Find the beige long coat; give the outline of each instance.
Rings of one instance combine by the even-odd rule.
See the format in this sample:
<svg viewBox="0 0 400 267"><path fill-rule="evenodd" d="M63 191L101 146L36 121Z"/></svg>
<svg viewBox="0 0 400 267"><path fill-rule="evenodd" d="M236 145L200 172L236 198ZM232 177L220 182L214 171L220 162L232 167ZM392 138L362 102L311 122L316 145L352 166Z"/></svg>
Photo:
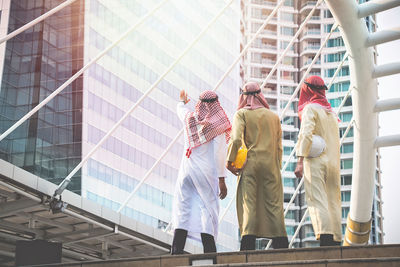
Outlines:
<svg viewBox="0 0 400 267"><path fill-rule="evenodd" d="M248 235L254 235L258 237L270 237L287 236L284 223L283 208L283 191L281 175L280 171L282 159L282 134L280 121L277 115L268 109L263 108L253 110L241 109L235 113L232 128L231 140L228 146L227 161L233 162L240 147L242 142L242 134L244 137L244 141L248 149L247 163L239 177L237 193L237 213L241 236Z"/></svg>
<svg viewBox="0 0 400 267"><path fill-rule="evenodd" d="M327 112L324 108L317 104L309 104L303 109L301 126L296 147L296 155L304 157L304 173L306 200L314 231L317 239L319 239L321 234L332 234L335 241L341 241L342 234L341 229L341 206L340 183L340 148L339 131L337 117L333 113ZM319 157L309 158L308 155L311 148L313 134L321 136L325 140L326 146L325 150Z"/></svg>

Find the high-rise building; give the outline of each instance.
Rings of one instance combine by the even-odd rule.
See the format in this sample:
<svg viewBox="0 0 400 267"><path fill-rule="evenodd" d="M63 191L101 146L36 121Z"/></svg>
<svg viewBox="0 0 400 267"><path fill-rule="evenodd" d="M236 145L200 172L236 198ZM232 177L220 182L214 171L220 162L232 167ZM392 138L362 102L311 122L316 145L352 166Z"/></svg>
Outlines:
<svg viewBox="0 0 400 267"><path fill-rule="evenodd" d="M124 40L91 67L78 79L4 140L0 144L0 157L41 177L58 184L82 159L169 67L175 60L227 3L223 1L192 1L178 0L167 2ZM192 109L201 91L213 89L226 70L238 55L240 47L240 1L234 1L231 5L157 86L73 178L69 189L116 211L161 155L183 126L175 113L180 89L186 89L192 99L191 103ZM0 125L2 133L74 74L156 6L161 0L129 1L79 0L7 42L4 60L0 98ZM166 228L171 218L173 193L183 150L182 136L155 169L122 211L125 215L145 224L150 228ZM12 31L63 2L59 0L3 0L2 27ZM238 63L218 89L219 98L228 115L232 117L236 107L241 81ZM230 210L221 224L217 244L219 251L236 250L238 246L238 233L235 212ZM227 178L229 197L221 203L222 211L234 193L236 180Z"/></svg>
<svg viewBox="0 0 400 267"><path fill-rule="evenodd" d="M279 114L287 104L290 97L334 24L334 20L326 5L322 3L312 15L307 24L277 68L262 90L272 109ZM287 0L257 38L243 57L242 62L243 77L245 81L255 81L262 83L272 69L275 63L309 13L318 1L301 1ZM326 84L330 82L346 51L338 28L333 33L318 59L311 69L309 75L319 75L324 79ZM259 28L275 7L278 1L272 0L241 0L242 12L242 46L246 44ZM342 230L344 234L347 216L349 211L352 176L353 146L353 132L351 128L341 148L341 187L342 209ZM284 162L288 160L289 155L297 140L297 136L300 124L297 115L297 99L290 107L282 121L283 134ZM370 237L370 244L383 244L381 189L379 163L379 155L377 155L376 190L372 212L372 229ZM336 111L350 87L350 75L347 61L346 61L326 96L333 107ZM290 239L293 235L307 207L303 189L296 199L285 219L287 232ZM299 182L295 177L294 172L296 160L292 159L283 174L285 208ZM314 236L311 222L308 217L294 243L295 247L314 246L318 244ZM339 116L340 137L344 133L352 118L352 104L350 96L345 103ZM375 31L376 26L374 17L370 16L366 18L366 25L370 31ZM266 240L259 240L259 247L265 246Z"/></svg>
<svg viewBox="0 0 400 267"><path fill-rule="evenodd" d="M0 131L4 132L12 125L46 97L61 85L83 66L84 32L84 1L78 1L26 31L14 37L1 47L1 68L0 115ZM80 162L82 153L82 102L83 80L81 76L38 112L9 135L0 144L0 158L8 161L56 184L60 183L76 165ZM19 28L63 1L28 1L24 0L10 1L2 0L1 27L3 33L11 32ZM81 193L81 175L79 171L74 177L68 189L77 193Z"/></svg>

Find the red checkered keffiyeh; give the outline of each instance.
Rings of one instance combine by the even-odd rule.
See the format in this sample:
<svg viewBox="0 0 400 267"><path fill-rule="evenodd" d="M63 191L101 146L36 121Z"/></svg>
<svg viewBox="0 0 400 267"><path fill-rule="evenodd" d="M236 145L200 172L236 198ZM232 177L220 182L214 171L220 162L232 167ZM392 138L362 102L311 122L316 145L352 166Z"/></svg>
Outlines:
<svg viewBox="0 0 400 267"><path fill-rule="evenodd" d="M192 149L208 142L215 138L217 135L225 134L227 144L230 138L231 124L225 112L218 101L218 97L215 92L207 90L200 94L199 100L196 105L195 112L190 112L186 115L185 122L185 126L188 137L189 147L185 156L189 157Z"/></svg>
<svg viewBox="0 0 400 267"><path fill-rule="evenodd" d="M298 105L298 112L300 120L302 119L302 112L305 106L309 104L317 104L324 108L327 112L335 114L332 109L330 104L327 100L325 93L325 91L327 88L322 78L318 76L309 76L305 81L301 88L299 100ZM338 117L338 121L340 121L339 119Z"/></svg>

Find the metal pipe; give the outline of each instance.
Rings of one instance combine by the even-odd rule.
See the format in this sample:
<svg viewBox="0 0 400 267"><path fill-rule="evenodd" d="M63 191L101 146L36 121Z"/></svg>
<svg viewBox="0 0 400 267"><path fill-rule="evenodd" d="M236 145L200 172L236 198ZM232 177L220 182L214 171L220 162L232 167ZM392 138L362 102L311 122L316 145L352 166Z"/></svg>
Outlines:
<svg viewBox="0 0 400 267"><path fill-rule="evenodd" d="M304 182L304 178L303 177L300 181L300 182L292 196L286 208L284 213L284 217L286 216L288 212L290 207L298 193L301 187ZM333 82L337 76L338 72L342 68L343 64L348 56L348 55L347 51L343 58L331 80L328 86L328 91L331 86L332 86ZM291 153L285 163L281 171L281 174L285 171L291 159L294 155L296 149L292 149ZM341 111L341 109L345 102L351 90L350 88L349 90L346 95L346 96L342 101L337 113L338 115ZM349 130L350 129L346 129L346 130L341 141L340 145L342 145L344 138L347 134ZM271 245L272 245L272 240L270 240L264 250L268 250ZM350 125L354 122L352 121L351 120Z"/></svg>
<svg viewBox="0 0 400 267"><path fill-rule="evenodd" d="M307 208L297 228L289 244L289 248L291 248L294 242L294 241L298 234L300 230L303 225L305 220L308 215L308 208Z"/></svg>
<svg viewBox="0 0 400 267"><path fill-rule="evenodd" d="M394 135L384 136L381 136L376 138L374 145L376 148L379 147L395 146L400 145L400 135L398 134Z"/></svg>
<svg viewBox="0 0 400 267"><path fill-rule="evenodd" d="M379 12L387 10L395 7L400 6L400 1L396 0L373 0L360 4L358 7L358 11L356 11L358 18L362 18L371 15L375 14Z"/></svg>
<svg viewBox="0 0 400 267"><path fill-rule="evenodd" d="M70 5L77 0L68 0L47 12L35 19L14 31L1 38L0 39L0 44L7 41L17 35L34 26L45 19L64 8Z"/></svg>
<svg viewBox="0 0 400 267"><path fill-rule="evenodd" d="M396 62L394 63L390 63L377 66L375 66L372 76L374 77L372 78L378 78L391 75L400 73L400 62Z"/></svg>
<svg viewBox="0 0 400 267"><path fill-rule="evenodd" d="M285 1L286 0L280 0L273 10L269 15L262 25L259 28L252 38L250 40L243 49L239 55L227 70L215 86L213 90L216 91L222 83L223 81L230 72L241 58L250 46L251 44L258 36L263 30L268 23L276 13L281 6L282 6Z"/></svg>
<svg viewBox="0 0 400 267"><path fill-rule="evenodd" d="M353 117L356 124L354 128L353 180L349 215L351 219L357 222L365 222L370 220L374 193L374 189L376 165L376 150L374 143L378 132L377 128L378 122L377 114L374 110L377 97L377 82L372 75L372 71L374 68L374 49L366 46L366 41L369 35L364 19L360 19L358 15L362 13L362 9L366 7L364 4L358 5L356 1L338 0L325 0L336 22L341 25L340 29L345 46L351 56L349 60L350 78L353 89L352 94L353 110L354 112ZM372 1L372 5L379 3L383 3L383 1Z"/></svg>
<svg viewBox="0 0 400 267"><path fill-rule="evenodd" d="M351 93L353 87L350 87L343 99L336 113L337 113L338 116L341 111L345 104L345 102Z"/></svg>
<svg viewBox="0 0 400 267"><path fill-rule="evenodd" d="M389 111L393 110L400 109L400 98L394 98L392 99L380 100L376 102L376 104L374 108L374 111L377 112Z"/></svg>
<svg viewBox="0 0 400 267"><path fill-rule="evenodd" d="M138 100L107 133L87 154L68 176L61 182L54 194L55 196L60 195L65 188L66 188L73 176L83 165L97 150L107 139L108 137L112 135L115 131L122 123L140 104L156 87L164 78L180 61L200 39L206 32L217 20L233 2L233 0L230 0L208 24L196 37L186 48L178 57L168 68L151 86ZM166 152L162 154L165 156ZM123 203L126 204L127 200ZM122 210L123 206L119 209ZM128 197L132 197L132 193L131 195ZM175 139L177 140L179 136Z"/></svg>
<svg viewBox="0 0 400 267"><path fill-rule="evenodd" d="M318 0L318 1L309 13L292 38L287 46L277 60L272 69L264 80L260 87L260 88L264 88L267 82L273 74L275 71L278 65L284 57L295 41L303 29L306 25L308 21L312 16L317 7L321 4L322 0Z"/></svg>
<svg viewBox="0 0 400 267"><path fill-rule="evenodd" d="M340 146L342 146L344 142L345 137L346 138L349 131L353 125L354 124L354 120L353 117L346 129L344 133L343 134L342 138L340 140Z"/></svg>
<svg viewBox="0 0 400 267"><path fill-rule="evenodd" d="M177 135L175 137L164 151L163 153L152 166L146 173L139 183L129 195L117 211L118 213L122 211L122 210L127 204L133 196L140 188L150 175L152 172L158 165L161 161L167 154L171 148L183 133L183 129L181 129Z"/></svg>
<svg viewBox="0 0 400 267"><path fill-rule="evenodd" d="M347 51L344 56L342 60L338 66L334 74L331 79L329 84L328 84L327 88L328 92L329 90L333 84L334 81L342 67L344 63L348 57L349 55Z"/></svg>
<svg viewBox="0 0 400 267"><path fill-rule="evenodd" d="M63 90L81 75L82 73L114 47L140 25L164 4L169 0L164 0L158 4L155 8L150 11L144 16L135 24L121 35L118 39L111 44L83 67L70 78L41 102L30 111L13 125L6 131L0 135L0 141L1 141L19 126L32 116L36 112L50 101Z"/></svg>
<svg viewBox="0 0 400 267"><path fill-rule="evenodd" d="M389 29L376 32L372 33L370 33L367 39L367 46L373 46L391 41L400 39L400 27L396 27L396 28Z"/></svg>
<svg viewBox="0 0 400 267"><path fill-rule="evenodd" d="M283 110L280 116L280 120L282 120L285 115L285 114L289 108L290 105L293 101L301 87L308 74L311 70L312 67L317 60L322 51L322 50L327 42L334 31L338 26L339 25L335 23L332 27L330 32L317 52L309 66L304 74L302 78L291 97Z"/></svg>

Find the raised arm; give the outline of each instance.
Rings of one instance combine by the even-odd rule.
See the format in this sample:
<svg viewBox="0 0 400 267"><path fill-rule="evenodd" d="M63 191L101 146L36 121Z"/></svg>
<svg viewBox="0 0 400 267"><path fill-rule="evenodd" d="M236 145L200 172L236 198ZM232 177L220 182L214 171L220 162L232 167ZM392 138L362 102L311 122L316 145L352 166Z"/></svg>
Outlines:
<svg viewBox="0 0 400 267"><path fill-rule="evenodd" d="M187 95L186 91L185 90L181 90L180 93L180 101L177 105L177 114L179 118L183 123L184 121L186 116L189 111L190 113L190 110L185 106L190 100Z"/></svg>

